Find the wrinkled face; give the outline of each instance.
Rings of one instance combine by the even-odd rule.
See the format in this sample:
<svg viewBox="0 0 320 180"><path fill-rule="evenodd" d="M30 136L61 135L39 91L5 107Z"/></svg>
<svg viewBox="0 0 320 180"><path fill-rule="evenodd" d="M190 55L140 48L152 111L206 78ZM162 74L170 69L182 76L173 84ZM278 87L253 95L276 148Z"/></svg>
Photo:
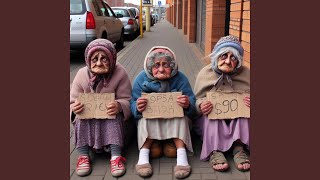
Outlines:
<svg viewBox="0 0 320 180"><path fill-rule="evenodd" d="M170 78L171 72L172 71L170 67L170 65L166 59L165 57L161 57L163 58L159 58L154 61L155 64L153 65L152 69L152 73L155 78L160 80L164 80Z"/></svg>
<svg viewBox="0 0 320 180"><path fill-rule="evenodd" d="M218 58L218 69L222 71L224 73L229 73L233 71L236 67L238 63L238 61L236 57L230 52L223 54Z"/></svg>
<svg viewBox="0 0 320 180"><path fill-rule="evenodd" d="M92 72L96 73L97 74L104 74L109 72L110 66L110 62L108 58L108 57L104 51L99 50L94 52L91 58L91 68Z"/></svg>

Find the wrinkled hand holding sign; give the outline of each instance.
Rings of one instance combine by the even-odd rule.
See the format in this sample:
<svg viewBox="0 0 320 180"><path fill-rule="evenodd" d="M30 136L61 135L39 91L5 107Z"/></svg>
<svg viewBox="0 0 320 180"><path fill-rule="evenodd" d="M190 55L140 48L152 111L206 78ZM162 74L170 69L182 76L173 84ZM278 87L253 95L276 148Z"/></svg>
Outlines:
<svg viewBox="0 0 320 180"><path fill-rule="evenodd" d="M80 113L77 116L81 119L104 119L108 118L109 119L115 119L115 116L109 116L107 113L107 108L106 108L109 103L114 101L115 97L114 93L83 93L85 94L80 94L77 100L83 104L84 104L84 110Z"/></svg>
<svg viewBox="0 0 320 180"><path fill-rule="evenodd" d="M144 118L150 119L159 118L167 118L182 117L184 116L183 109L177 102L177 96L182 95L182 93L180 92L171 92L169 93L152 93L148 94L144 93L143 92L142 97L146 97L148 100L146 109L144 110L142 114Z"/></svg>
<svg viewBox="0 0 320 180"><path fill-rule="evenodd" d="M231 92L207 92L207 100L211 102L213 105L213 109L212 111L208 116L209 119L232 119L240 117L250 118L250 108L245 105L243 100L245 96L249 96L250 95L245 93Z"/></svg>

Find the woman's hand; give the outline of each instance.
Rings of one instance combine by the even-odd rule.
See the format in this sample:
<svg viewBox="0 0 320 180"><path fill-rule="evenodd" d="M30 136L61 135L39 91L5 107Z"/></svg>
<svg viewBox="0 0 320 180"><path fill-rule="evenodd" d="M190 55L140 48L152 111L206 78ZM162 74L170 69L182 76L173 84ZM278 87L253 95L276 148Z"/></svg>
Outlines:
<svg viewBox="0 0 320 180"><path fill-rule="evenodd" d="M107 113L110 117L111 116L118 114L120 110L120 106L118 102L114 101L110 103L107 105Z"/></svg>
<svg viewBox="0 0 320 180"><path fill-rule="evenodd" d="M243 100L244 100L245 105L250 108L250 96L245 96Z"/></svg>
<svg viewBox="0 0 320 180"><path fill-rule="evenodd" d="M209 101L205 101L200 104L200 108L201 112L205 115L208 115L213 109L213 104Z"/></svg>
<svg viewBox="0 0 320 180"><path fill-rule="evenodd" d="M75 101L71 106L72 111L76 114L81 113L83 111L84 107L84 105L82 103L78 102L77 98Z"/></svg>
<svg viewBox="0 0 320 180"><path fill-rule="evenodd" d="M181 96L177 96L177 103L182 107L185 109L187 109L189 107L190 103L189 97L185 95L179 95Z"/></svg>
<svg viewBox="0 0 320 180"><path fill-rule="evenodd" d="M144 97L139 97L137 100L136 105L138 112L142 113L146 108L147 103L147 99Z"/></svg>

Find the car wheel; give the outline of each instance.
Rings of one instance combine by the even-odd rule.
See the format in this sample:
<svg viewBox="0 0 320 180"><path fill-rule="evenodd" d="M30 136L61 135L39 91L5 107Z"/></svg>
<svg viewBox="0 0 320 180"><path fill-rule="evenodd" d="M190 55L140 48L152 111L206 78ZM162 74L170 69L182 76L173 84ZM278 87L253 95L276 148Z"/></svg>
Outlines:
<svg viewBox="0 0 320 180"><path fill-rule="evenodd" d="M122 48L124 44L124 34L122 29L120 40L117 42L116 43L116 47L118 48Z"/></svg>

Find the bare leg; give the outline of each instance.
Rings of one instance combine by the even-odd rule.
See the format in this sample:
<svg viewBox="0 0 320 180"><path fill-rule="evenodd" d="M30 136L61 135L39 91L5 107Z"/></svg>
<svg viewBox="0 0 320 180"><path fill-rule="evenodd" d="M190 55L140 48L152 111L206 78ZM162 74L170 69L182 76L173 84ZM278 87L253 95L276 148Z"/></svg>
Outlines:
<svg viewBox="0 0 320 180"><path fill-rule="evenodd" d="M152 145L153 139L151 139L147 138L143 146L141 147L144 148L150 149L151 145Z"/></svg>
<svg viewBox="0 0 320 180"><path fill-rule="evenodd" d="M181 140L177 138L173 138L173 140L177 149L180 148L184 148L185 146L184 142Z"/></svg>

